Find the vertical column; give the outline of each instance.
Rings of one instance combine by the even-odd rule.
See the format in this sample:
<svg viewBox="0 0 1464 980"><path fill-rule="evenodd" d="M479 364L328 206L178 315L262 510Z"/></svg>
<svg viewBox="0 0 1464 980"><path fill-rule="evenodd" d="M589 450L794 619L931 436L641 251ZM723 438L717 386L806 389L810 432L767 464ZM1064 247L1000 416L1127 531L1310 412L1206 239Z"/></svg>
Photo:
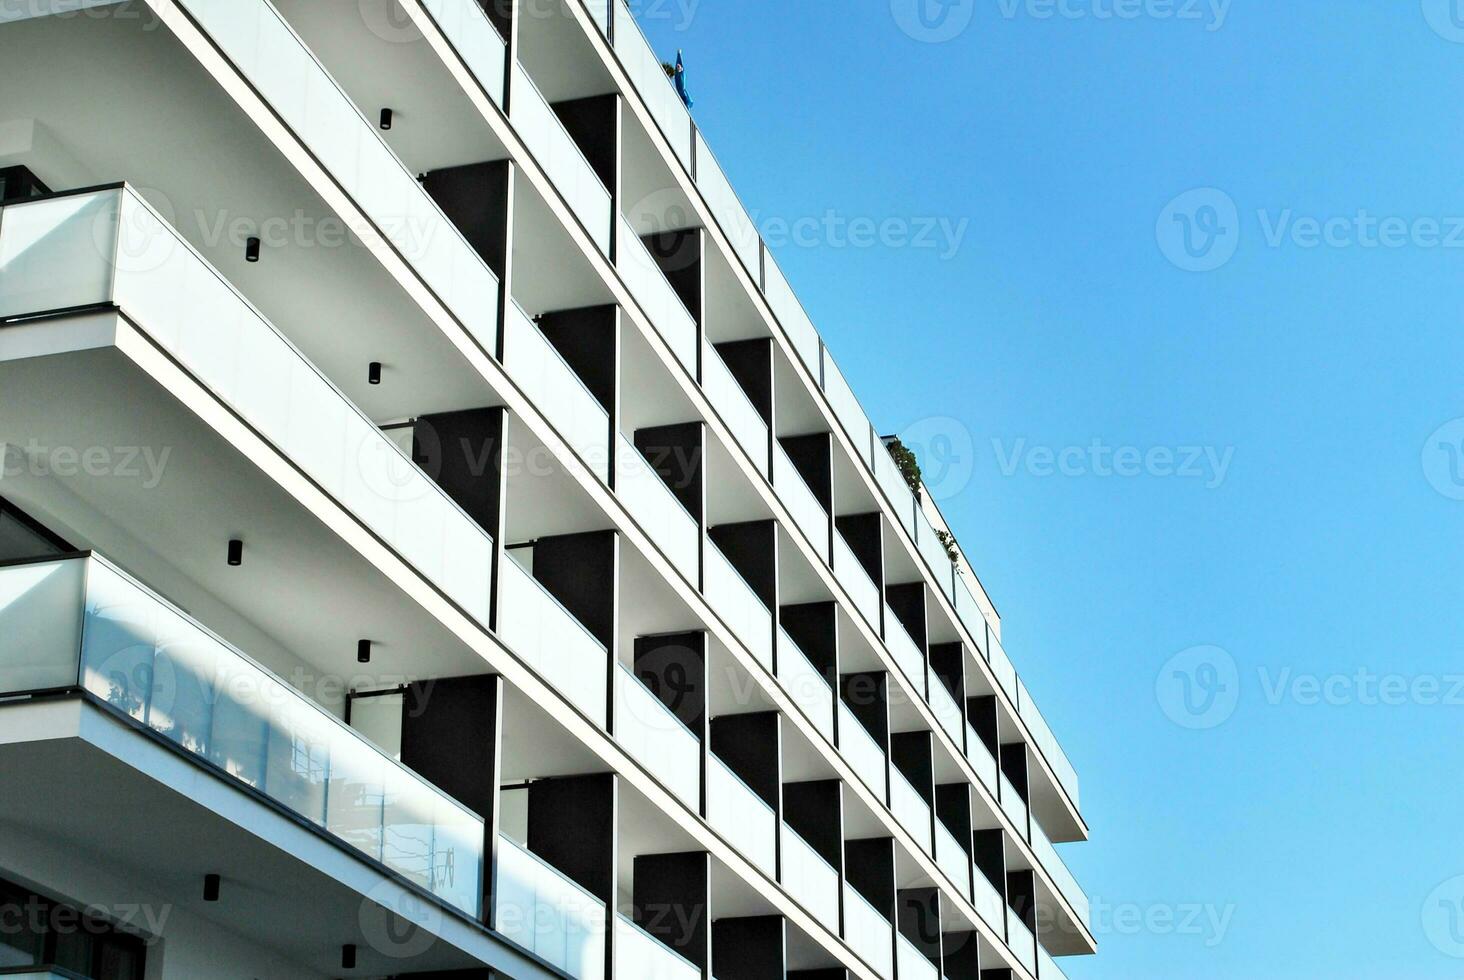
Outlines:
<svg viewBox="0 0 1464 980"><path fill-rule="evenodd" d="M635 923L701 969L703 978L709 977L712 959L711 894L711 857L706 851L674 854L641 855L634 858L633 891L633 913Z"/></svg>
<svg viewBox="0 0 1464 980"><path fill-rule="evenodd" d="M713 925L713 975L719 980L784 980L787 960L786 921L780 916L753 917L717 919Z"/></svg>
<svg viewBox="0 0 1464 980"><path fill-rule="evenodd" d="M775 399L773 342L770 337L717 344L715 348L726 364L730 372L768 427L769 438L767 465L771 467L772 441L775 437Z"/></svg>
<svg viewBox="0 0 1464 980"><path fill-rule="evenodd" d="M777 660L778 561L779 549L776 521L768 520L744 523L719 525L708 530L710 538L772 614L772 644L775 672Z"/></svg>
<svg viewBox="0 0 1464 980"><path fill-rule="evenodd" d="M914 642L921 655L921 675L912 679L920 696L928 699L927 676L927 626L926 587L922 582L886 586L884 594L890 610ZM884 628L888 630L892 627L887 623Z"/></svg>
<svg viewBox="0 0 1464 980"><path fill-rule="evenodd" d="M528 790L528 845L530 850L604 903L606 908L606 977L614 977L616 894L618 855L616 836L618 821L618 778L613 774L591 775L548 779L530 783Z"/></svg>
<svg viewBox="0 0 1464 980"><path fill-rule="evenodd" d="M706 758L710 737L708 704L709 676L706 634L701 631L665 635L637 637L634 642L634 672L674 715L695 734L700 743L700 793L699 813L706 814Z"/></svg>
<svg viewBox="0 0 1464 980"><path fill-rule="evenodd" d="M691 314L697 328L697 365L696 380L700 383L702 379L702 359L706 356L704 340L706 333L705 274L706 230L698 228L662 232L643 237L643 242L677 294Z"/></svg>

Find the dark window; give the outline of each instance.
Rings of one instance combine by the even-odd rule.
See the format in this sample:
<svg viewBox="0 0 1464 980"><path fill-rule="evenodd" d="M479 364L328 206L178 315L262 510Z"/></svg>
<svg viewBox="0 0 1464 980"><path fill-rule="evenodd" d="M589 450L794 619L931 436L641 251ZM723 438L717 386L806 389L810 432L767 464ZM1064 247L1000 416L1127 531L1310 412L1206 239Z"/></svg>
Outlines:
<svg viewBox="0 0 1464 980"><path fill-rule="evenodd" d="M92 980L142 980L147 946L142 939L122 932L104 920L89 916L70 906L53 902L0 880L0 968L31 966L58 967Z"/></svg>
<svg viewBox="0 0 1464 980"><path fill-rule="evenodd" d="M52 533L42 525L0 497L0 562L64 554L74 550L64 540Z"/></svg>
<svg viewBox="0 0 1464 980"><path fill-rule="evenodd" d="M14 166L0 169L0 204L14 203L49 193L49 189L26 168L22 166Z"/></svg>

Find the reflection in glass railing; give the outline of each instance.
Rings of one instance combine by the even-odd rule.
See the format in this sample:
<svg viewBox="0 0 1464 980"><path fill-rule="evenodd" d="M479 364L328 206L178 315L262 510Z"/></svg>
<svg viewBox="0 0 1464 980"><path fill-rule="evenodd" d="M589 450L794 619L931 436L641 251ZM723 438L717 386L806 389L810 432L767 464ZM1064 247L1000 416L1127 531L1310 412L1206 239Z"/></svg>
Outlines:
<svg viewBox="0 0 1464 980"><path fill-rule="evenodd" d="M626 71L660 130L687 171L691 171L691 121L689 112L664 72L661 58L657 56L634 18L625 0L616 0L614 19L614 47Z"/></svg>
<svg viewBox="0 0 1464 980"><path fill-rule="evenodd" d="M659 473L655 471L642 453L625 437L617 433L617 450L616 493L630 513L679 570L694 586L699 580L700 549L699 526Z"/></svg>
<svg viewBox="0 0 1464 980"><path fill-rule="evenodd" d="M856 607L874 631L878 633L881 601L878 588L855 556L841 533L836 531L833 537L833 570L838 581L851 596Z"/></svg>
<svg viewBox="0 0 1464 980"><path fill-rule="evenodd" d="M489 20L480 3L475 0L421 0L422 4L482 87L500 108L503 104L503 90L505 77L506 47L502 37ZM595 6L596 0L590 0L591 6ZM603 6L607 0L597 0Z"/></svg>
<svg viewBox="0 0 1464 980"><path fill-rule="evenodd" d="M902 980L939 980L939 972L932 962L902 935L898 935L896 944L897 956L896 975Z"/></svg>
<svg viewBox="0 0 1464 980"><path fill-rule="evenodd" d="M598 725L605 726L608 702L609 656L605 647L515 559L516 549L510 549L500 567L499 635L501 639L526 663Z"/></svg>
<svg viewBox="0 0 1464 980"><path fill-rule="evenodd" d="M504 334L504 368L560 435L601 480L609 482L609 414L551 343L518 305L511 301L507 307Z"/></svg>
<svg viewBox="0 0 1464 980"><path fill-rule="evenodd" d="M926 655L909 634L887 603L884 608L885 620L885 643L893 658L919 699L926 698Z"/></svg>
<svg viewBox="0 0 1464 980"><path fill-rule="evenodd" d="M933 850L930 806L911 785L902 772L897 767L891 767L890 792L890 808L899 823L920 845L928 855Z"/></svg>
<svg viewBox="0 0 1464 980"><path fill-rule="evenodd" d="M6 206L0 223L0 316L40 312L40 304L93 305L110 301L126 312L130 321L386 543L485 627L489 620L493 540L156 213L134 191L123 187Z"/></svg>
<svg viewBox="0 0 1464 980"><path fill-rule="evenodd" d="M772 615L766 606L713 542L708 541L705 551L705 596L710 605L768 670L773 670L773 626Z"/></svg>
<svg viewBox="0 0 1464 980"><path fill-rule="evenodd" d="M780 626L778 630L779 644L777 662L777 673L780 683L818 729L832 742L834 738L834 692L827 680L823 677L788 633Z"/></svg>
<svg viewBox="0 0 1464 980"><path fill-rule="evenodd" d="M535 158L547 173L578 219L604 254L609 254L612 211L611 196L575 142L521 64L514 65L511 120Z"/></svg>
<svg viewBox="0 0 1464 980"><path fill-rule="evenodd" d="M615 923L615 974L617 978L630 977L636 980L701 980L701 970L681 955L636 925L622 914L618 914Z"/></svg>
<svg viewBox="0 0 1464 980"><path fill-rule="evenodd" d="M185 0L182 4L281 118L361 206L386 239L415 266L424 280L487 350L495 349L497 329L496 303L482 301L497 294L497 278L386 145L377 126L364 117L267 0L245 3L234 0Z"/></svg>
<svg viewBox="0 0 1464 980"><path fill-rule="evenodd" d="M829 558L830 540L830 515L819 502L781 445L775 441L773 453L773 485L777 494L791 513L795 522L812 545L816 553L827 562Z"/></svg>
<svg viewBox="0 0 1464 980"><path fill-rule="evenodd" d="M1076 772L1023 683L1018 676L1018 712L1027 724L1035 746L1048 763L1059 782L1063 787L1076 807L1079 803L1079 784Z"/></svg>
<svg viewBox="0 0 1464 980"><path fill-rule="evenodd" d="M855 953L881 976L890 976L893 968L893 924L881 914L852 886L845 882L843 886L844 902L844 921L843 938Z"/></svg>
<svg viewBox="0 0 1464 980"><path fill-rule="evenodd" d="M857 719L843 701L838 702L839 723L839 750L854 771L881 802L887 799L887 779L888 765L886 755L877 742Z"/></svg>
<svg viewBox="0 0 1464 980"><path fill-rule="evenodd" d="M1039 862L1053 880L1058 890L1074 909L1077 916L1086 928L1089 924L1090 918L1089 900L1076 879L1037 820L1030 820L1031 833L1031 844Z"/></svg>
<svg viewBox="0 0 1464 980"><path fill-rule="evenodd" d="M538 955L556 968L580 980L601 980L606 970L605 939L607 926L604 903L509 837L500 834L494 895L495 928L511 941Z"/></svg>
<svg viewBox="0 0 1464 980"><path fill-rule="evenodd" d="M792 897L817 918L827 924L837 921L839 901L839 877L837 871L830 865L786 823L781 828L782 844L780 881Z"/></svg>
<svg viewBox="0 0 1464 980"><path fill-rule="evenodd" d="M693 810L700 808L700 741L641 679L623 664L617 664L616 719L615 740Z"/></svg>
<svg viewBox="0 0 1464 980"><path fill-rule="evenodd" d="M1015 826L1019 835L1024 839L1029 838L1028 823L1028 807L1026 801L1019 796L1018 792L1006 775L1002 774L1000 778L1000 803L1003 810Z"/></svg>
<svg viewBox="0 0 1464 980"><path fill-rule="evenodd" d="M713 345L708 342L704 345L702 387L722 421L727 425L739 445L765 477L769 475L769 446L768 427Z"/></svg>
<svg viewBox="0 0 1464 980"><path fill-rule="evenodd" d="M963 849L941 820L937 819L935 823L935 859L938 866L963 897L969 897L971 886L972 860L967 850Z"/></svg>
<svg viewBox="0 0 1464 980"><path fill-rule="evenodd" d="M776 875L777 819L773 810L714 754L708 758L707 789L708 819L711 825L746 857L770 876Z"/></svg>
<svg viewBox="0 0 1464 980"><path fill-rule="evenodd" d="M1006 912L1008 934L1007 939L1008 945L1024 968L1031 973L1036 973L1036 943L1034 935L1019 915L1008 906Z"/></svg>
<svg viewBox="0 0 1464 980"><path fill-rule="evenodd" d="M651 321L652 325L690 376L696 378L698 333L696 322L654 258L627 220L619 216L618 268L630 291Z"/></svg>
<svg viewBox="0 0 1464 980"><path fill-rule="evenodd" d="M484 821L406 769L338 719L99 555L8 566L0 572L0 679L13 684L79 687L131 719L456 907L477 918L481 911Z"/></svg>

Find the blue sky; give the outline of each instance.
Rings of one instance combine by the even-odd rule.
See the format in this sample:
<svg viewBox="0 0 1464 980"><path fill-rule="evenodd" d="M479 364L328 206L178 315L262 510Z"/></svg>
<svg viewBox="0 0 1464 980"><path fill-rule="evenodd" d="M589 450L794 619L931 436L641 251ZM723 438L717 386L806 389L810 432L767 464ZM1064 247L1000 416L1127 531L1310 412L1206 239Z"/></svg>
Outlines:
<svg viewBox="0 0 1464 980"><path fill-rule="evenodd" d="M785 0L647 0L641 16L663 55L684 47L697 119L757 220L802 220L806 233L778 256L877 427L969 439L942 504L1003 616L1007 648L1080 772L1092 843L1062 848L1094 901L1101 956L1063 962L1072 978L1444 978L1464 974L1464 931L1448 914L1464 894L1464 692L1459 692L1463 497L1454 463L1464 417L1464 187L1461 183L1464 13L1443 0L1173 0L948 0L947 40L922 39L912 0L789 3ZM854 218L947 228L933 249L900 240L856 248L837 226Z"/></svg>

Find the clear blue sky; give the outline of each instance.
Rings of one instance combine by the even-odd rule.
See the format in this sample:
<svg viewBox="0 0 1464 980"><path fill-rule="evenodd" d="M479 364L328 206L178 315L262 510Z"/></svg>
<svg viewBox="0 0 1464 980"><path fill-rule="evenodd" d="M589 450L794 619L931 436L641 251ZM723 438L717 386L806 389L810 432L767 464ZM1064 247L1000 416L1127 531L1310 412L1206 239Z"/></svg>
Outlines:
<svg viewBox="0 0 1464 980"><path fill-rule="evenodd" d="M1464 854L1464 699L1448 688L1464 667L1460 596L1464 507L1437 428L1464 414L1464 246L1464 211L1463 42L1442 0L1432 26L1417 0L1232 0L1221 24L1205 0L1196 19L1159 16L1189 1L1138 3L1139 19L1098 18L1115 0L1073 0L1048 20L1042 0L951 0L950 15L971 20L951 41L922 44L900 28L889 1L693 0L690 20L672 0L642 13L663 56L684 47L697 119L758 220L839 217L968 222L954 255L909 246L786 245L778 256L878 428L897 432L932 416L952 417L971 438L971 479L943 504L1003 616L1008 649L1079 770L1093 842L1063 849L1096 904L1100 957L1063 962L1072 978L1440 978L1464 975L1441 900L1461 898ZM1168 448L1205 447L1229 463L1221 479L1171 474L1160 456L1127 478L1086 454L1095 441L1103 450ZM1389 705L1356 671L1424 682ZM1223 930L1167 928L1194 905L1229 921ZM1303 681L1276 694L1271 686L1305 674L1331 683L1317 705ZM1197 684L1186 716L1176 670ZM1064 475L1043 458L1070 448ZM1325 221L1332 243L1308 247ZM1223 683L1218 709L1201 695Z"/></svg>

